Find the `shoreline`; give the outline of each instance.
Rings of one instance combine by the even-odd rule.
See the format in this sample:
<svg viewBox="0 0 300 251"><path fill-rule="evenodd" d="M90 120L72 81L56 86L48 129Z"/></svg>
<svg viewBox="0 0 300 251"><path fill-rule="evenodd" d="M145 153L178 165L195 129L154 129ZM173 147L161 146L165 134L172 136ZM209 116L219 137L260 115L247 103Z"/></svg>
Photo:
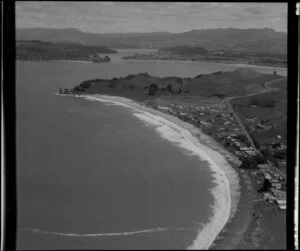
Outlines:
<svg viewBox="0 0 300 251"><path fill-rule="evenodd" d="M27 62L25 61L34 62L59 62L74 63L93 63L92 61L80 60L19 60L19 59L16 61L23 62Z"/></svg>
<svg viewBox="0 0 300 251"><path fill-rule="evenodd" d="M234 166L240 163L233 155L223 148L214 140L210 137L206 135L199 129L188 123L182 121L178 118L146 106L129 99L121 97L95 94L96 95L84 95L80 96L89 100L108 103L111 103L129 108L134 111L133 115L143 121L153 125L156 131L164 138L161 128L166 126L174 130L184 138L184 143L188 142L190 146L182 146L182 142L171 140L175 145L190 151L199 156L201 160L205 160L209 163L216 185L211 191L214 198L213 211L213 215L208 221L204 228L199 230L197 237L187 249L209 249L214 246L219 237L234 218L241 196L240 178Z"/></svg>
<svg viewBox="0 0 300 251"><path fill-rule="evenodd" d="M188 64L189 63L201 63L210 64L231 65L237 66L248 67L252 67L265 68L274 69L287 70L287 67L283 67L266 65L246 64L241 63L229 62L210 61L198 60L200 61L184 60L170 60L150 59L124 59L120 59L110 61L113 62L128 61L135 62L146 61L155 62L180 63ZM40 61L30 60L18 60L20 59L16 60L21 62L25 61L36 62L62 62L89 63L93 63L92 61L80 60L44 60Z"/></svg>
<svg viewBox="0 0 300 251"><path fill-rule="evenodd" d="M152 59L121 59L124 61L134 61L138 62L143 61L162 62L168 62L175 63L173 62L186 63L202 63L213 64L232 65L238 66L255 67L269 68L273 69L275 68L278 69L287 70L287 67L278 66L262 65L253 64L249 64L234 62L227 62L213 61L197 60L199 61L187 60L170 60Z"/></svg>

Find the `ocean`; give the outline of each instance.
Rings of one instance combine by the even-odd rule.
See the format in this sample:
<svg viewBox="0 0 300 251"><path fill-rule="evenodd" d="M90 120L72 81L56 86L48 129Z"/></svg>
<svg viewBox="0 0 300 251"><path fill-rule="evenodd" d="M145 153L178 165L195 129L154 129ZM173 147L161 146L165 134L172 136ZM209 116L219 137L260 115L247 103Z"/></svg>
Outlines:
<svg viewBox="0 0 300 251"><path fill-rule="evenodd" d="M180 249L190 247L200 231L208 222L212 214L213 197L210 190L214 187L212 171L207 162L187 153L161 136L152 126L137 117L132 111L127 108L75 97L62 97L55 94L59 88L70 88L87 79L119 77L134 73L147 72L151 75L166 76L192 77L198 74L240 68L233 65L177 62L141 62L114 60L108 64L70 63L64 62L17 62L16 86L17 90L17 219L17 249ZM259 67L258 70L272 73L274 69ZM278 74L284 74L284 69L282 73L277 69Z"/></svg>

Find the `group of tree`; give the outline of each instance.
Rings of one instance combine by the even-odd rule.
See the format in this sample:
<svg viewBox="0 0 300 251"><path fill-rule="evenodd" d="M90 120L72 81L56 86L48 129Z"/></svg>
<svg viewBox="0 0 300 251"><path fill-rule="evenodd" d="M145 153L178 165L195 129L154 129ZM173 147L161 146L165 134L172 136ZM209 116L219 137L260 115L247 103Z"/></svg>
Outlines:
<svg viewBox="0 0 300 251"><path fill-rule="evenodd" d="M275 153L273 155L274 158L282 160L285 160L287 156L287 154L286 150L282 149L284 150L279 150L275 151Z"/></svg>
<svg viewBox="0 0 300 251"><path fill-rule="evenodd" d="M161 95L168 94L173 94L180 95L182 93L182 89L180 88L176 88L175 90L170 82L166 87L164 87L160 88L156 83L152 83L152 84L143 88L148 89L148 95L153 96L155 96L159 94Z"/></svg>
<svg viewBox="0 0 300 251"><path fill-rule="evenodd" d="M276 103L274 100L257 100L253 99L250 101L250 105L260 106L261 107L266 108L270 108L275 107Z"/></svg>
<svg viewBox="0 0 300 251"><path fill-rule="evenodd" d="M262 164L266 164L267 162L267 158L259 154L256 155L251 157L246 157L242 160L242 164L241 164L240 168L245 169L258 169L258 165Z"/></svg>
<svg viewBox="0 0 300 251"><path fill-rule="evenodd" d="M259 194L261 192L266 192L270 191L271 187L272 189L272 184L268 179L264 178L264 181L262 187L259 189L258 190Z"/></svg>
<svg viewBox="0 0 300 251"><path fill-rule="evenodd" d="M111 58L107 56L106 56L102 58L96 55L94 55L93 60L92 59L93 63L101 63L110 62L111 60Z"/></svg>
<svg viewBox="0 0 300 251"><path fill-rule="evenodd" d="M244 143L249 143L248 138L243 134L238 134L236 137L237 140Z"/></svg>
<svg viewBox="0 0 300 251"><path fill-rule="evenodd" d="M148 93L150 96L155 96L160 89L157 84L153 83L149 86Z"/></svg>
<svg viewBox="0 0 300 251"><path fill-rule="evenodd" d="M215 94L211 94L210 97L214 97L214 96L219 98L222 99L226 97L226 94L217 93Z"/></svg>

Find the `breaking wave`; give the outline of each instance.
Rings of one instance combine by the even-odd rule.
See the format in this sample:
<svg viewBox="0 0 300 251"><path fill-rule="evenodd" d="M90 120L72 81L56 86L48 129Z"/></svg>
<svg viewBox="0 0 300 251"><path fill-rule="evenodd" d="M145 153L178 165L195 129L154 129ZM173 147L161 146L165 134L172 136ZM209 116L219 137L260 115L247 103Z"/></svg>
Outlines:
<svg viewBox="0 0 300 251"><path fill-rule="evenodd" d="M114 233L101 233L85 234L65 233L51 231L47 231L38 229L30 228L24 228L20 230L22 231L33 232L33 233L42 234L48 234L61 236L74 237L96 237L121 236L136 235L140 234L151 233L162 232L172 230L185 230L189 228L161 228L147 229L135 231L126 232Z"/></svg>

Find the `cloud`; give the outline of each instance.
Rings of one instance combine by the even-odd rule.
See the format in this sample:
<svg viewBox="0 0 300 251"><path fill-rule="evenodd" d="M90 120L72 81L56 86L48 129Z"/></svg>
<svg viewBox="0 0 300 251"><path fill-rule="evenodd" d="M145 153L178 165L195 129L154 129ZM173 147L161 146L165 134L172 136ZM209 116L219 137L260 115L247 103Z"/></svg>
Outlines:
<svg viewBox="0 0 300 251"><path fill-rule="evenodd" d="M184 2L88 2L16 2L16 19L17 27L24 28L43 26L44 27L55 27L59 28L72 27L82 29L88 32L111 32L158 31L180 32L187 31L194 29L207 29L223 27L244 28L261 28L261 23L268 27L280 30L286 31L287 23L287 4L275 3L222 3L214 2L210 3Z"/></svg>
<svg viewBox="0 0 300 251"><path fill-rule="evenodd" d="M101 4L109 6L114 5L114 2L98 2Z"/></svg>

